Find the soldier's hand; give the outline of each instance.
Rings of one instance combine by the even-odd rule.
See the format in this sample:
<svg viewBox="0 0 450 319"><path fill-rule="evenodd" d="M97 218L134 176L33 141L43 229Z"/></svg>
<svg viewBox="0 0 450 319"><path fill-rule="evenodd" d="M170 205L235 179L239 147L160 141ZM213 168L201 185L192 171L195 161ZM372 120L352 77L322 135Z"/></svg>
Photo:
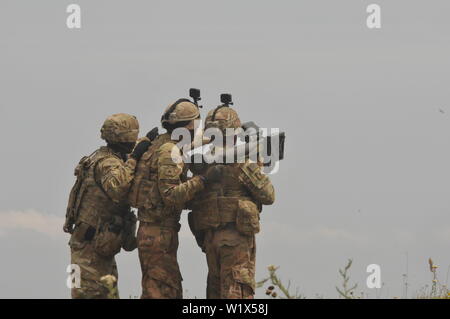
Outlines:
<svg viewBox="0 0 450 319"><path fill-rule="evenodd" d="M146 136L150 141L152 141L159 135L158 131L158 127L153 128L151 131L149 131Z"/></svg>
<svg viewBox="0 0 450 319"><path fill-rule="evenodd" d="M73 224L67 221L64 223L63 230L66 233L72 234L73 232Z"/></svg>
<svg viewBox="0 0 450 319"><path fill-rule="evenodd" d="M147 151L151 144L151 142L147 140L142 140L142 141L138 143L135 147L133 151L130 155L130 157L136 160L139 160L146 151Z"/></svg>
<svg viewBox="0 0 450 319"><path fill-rule="evenodd" d="M223 166L225 165L214 165L207 170L204 176L206 184L207 183L213 183L220 182L224 174L225 167Z"/></svg>

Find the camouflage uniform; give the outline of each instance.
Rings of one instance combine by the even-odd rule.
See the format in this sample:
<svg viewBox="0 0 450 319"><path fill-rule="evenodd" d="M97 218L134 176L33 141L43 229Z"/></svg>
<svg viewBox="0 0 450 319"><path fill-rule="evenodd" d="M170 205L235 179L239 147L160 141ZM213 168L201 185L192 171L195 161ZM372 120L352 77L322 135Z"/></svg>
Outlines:
<svg viewBox="0 0 450 319"><path fill-rule="evenodd" d="M253 298L255 287L255 234L259 232L259 215L262 209L262 205L271 205L274 201L274 189L268 177L261 172L260 166L247 160L245 163L233 163L219 166L223 168L221 182L209 184L205 190L197 195L190 205L192 211L189 215L189 224L201 248L206 254L209 272L207 282L207 298L220 299L234 298L239 299ZM240 121L235 111L228 107L218 108L213 117L213 110L208 114L205 127L210 128L214 122L219 129L240 127ZM220 164L211 164L204 167L216 165Z"/></svg>
<svg viewBox="0 0 450 319"><path fill-rule="evenodd" d="M198 176L188 180L186 176L187 168L181 159L181 152L176 145L176 141L171 140L171 134L167 133L157 137L138 163L135 177L129 198L131 205L138 208L139 227L137 236L139 256L142 273L142 298L161 299L169 299L182 298L182 278L177 260L178 238L180 216L186 202L192 199L196 193L204 188L203 180ZM173 111L179 118L185 110L184 122L198 117L199 113L194 103L182 102Z"/></svg>
<svg viewBox="0 0 450 319"><path fill-rule="evenodd" d="M72 234L69 243L71 250L71 263L79 266L81 271L81 288L72 288L72 298L108 298L108 291L99 279L106 275L113 275L117 280L118 276L115 256L122 247L129 252L137 247L135 235L136 219L126 201L133 177L136 164L135 159L130 159L124 162L122 155L107 146L103 146L90 155L81 159L75 170L77 180L71 191L66 218L65 231ZM136 141L138 130L138 123L134 117L124 114L116 114L106 120L102 130L102 138L118 142L132 143ZM116 130L117 136L106 130L111 127Z"/></svg>

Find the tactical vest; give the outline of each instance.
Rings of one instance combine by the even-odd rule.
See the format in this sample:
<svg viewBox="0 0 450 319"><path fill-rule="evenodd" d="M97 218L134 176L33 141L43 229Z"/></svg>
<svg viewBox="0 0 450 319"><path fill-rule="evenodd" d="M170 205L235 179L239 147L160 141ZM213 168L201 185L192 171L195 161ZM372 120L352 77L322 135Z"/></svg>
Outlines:
<svg viewBox="0 0 450 319"><path fill-rule="evenodd" d="M117 204L110 198L97 181L95 177L97 164L105 158L114 156L120 159L112 150L107 147L102 147L89 156L83 157L76 168L75 173L77 180L71 191L69 198L69 202L67 210L67 216L70 216L75 224L82 222L96 228L102 219L114 217L120 218L130 211L130 207L126 204Z"/></svg>
<svg viewBox="0 0 450 319"><path fill-rule="evenodd" d="M133 182L129 195L129 202L132 207L138 208L138 220L144 222L155 224L164 227L179 229L179 223L181 212L179 208L168 206L164 203L158 188L158 159L155 155L157 151L163 144L172 143L176 146L176 142L171 140L170 135L166 133L159 136L142 156L137 165Z"/></svg>
<svg viewBox="0 0 450 319"><path fill-rule="evenodd" d="M225 173L220 183L215 183L211 185L204 191L192 202L191 225L195 232L201 232L210 229L218 228L231 223L236 225L236 228L245 235L251 235L259 232L259 215L261 211L261 205L254 200L245 186L240 179L240 175L243 174L240 163L228 164L225 167Z"/></svg>

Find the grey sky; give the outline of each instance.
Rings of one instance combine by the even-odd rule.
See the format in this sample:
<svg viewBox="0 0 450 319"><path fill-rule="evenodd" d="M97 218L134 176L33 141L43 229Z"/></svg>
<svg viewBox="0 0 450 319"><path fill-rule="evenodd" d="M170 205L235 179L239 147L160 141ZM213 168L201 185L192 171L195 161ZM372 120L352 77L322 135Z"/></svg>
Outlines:
<svg viewBox="0 0 450 319"><path fill-rule="evenodd" d="M201 87L205 111L217 105L220 92L231 92L243 121L253 120L262 126L282 128L287 134L286 159L272 180L277 190L276 204L263 210L262 231L258 236L257 277L262 279L269 264L280 265L280 276L308 296L337 297L334 286L340 281L337 270L353 257L352 277L370 297L376 296L373 290L365 289L366 267L372 263L381 264L384 297L401 296L406 252L409 256L410 293L431 282L426 260L431 256L439 266L439 278L445 283L450 258L447 254L450 237L450 173L449 36L449 1L376 0L370 1L255 1L173 1L1 0L0 7L0 142L3 147L0 186L0 298L21 297L67 298L70 292L65 287L65 268L69 261L67 238L60 230L70 188L74 181L73 169L79 159L101 144L99 130L105 116L124 111L138 116L143 133L158 124L163 108L178 98L186 96L189 87ZM189 233L184 217L179 256L187 296L205 297L206 270L205 259ZM140 295L140 269L135 251L118 256L121 296ZM376 2L382 6L382 30L368 30L365 24L366 6ZM66 5L78 3L82 10L82 30L69 30L66 26Z"/></svg>

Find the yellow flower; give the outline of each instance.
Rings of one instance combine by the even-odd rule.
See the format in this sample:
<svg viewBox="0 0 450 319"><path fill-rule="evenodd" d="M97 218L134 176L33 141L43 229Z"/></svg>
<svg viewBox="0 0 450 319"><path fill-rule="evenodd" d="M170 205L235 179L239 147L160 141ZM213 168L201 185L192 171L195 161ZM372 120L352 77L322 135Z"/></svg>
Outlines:
<svg viewBox="0 0 450 319"><path fill-rule="evenodd" d="M117 281L116 277L112 275L106 275L100 278L101 282L110 287L114 287L114 286Z"/></svg>
<svg viewBox="0 0 450 319"><path fill-rule="evenodd" d="M274 265L270 265L269 267L268 265L268 270L271 272L275 271L277 269Z"/></svg>

